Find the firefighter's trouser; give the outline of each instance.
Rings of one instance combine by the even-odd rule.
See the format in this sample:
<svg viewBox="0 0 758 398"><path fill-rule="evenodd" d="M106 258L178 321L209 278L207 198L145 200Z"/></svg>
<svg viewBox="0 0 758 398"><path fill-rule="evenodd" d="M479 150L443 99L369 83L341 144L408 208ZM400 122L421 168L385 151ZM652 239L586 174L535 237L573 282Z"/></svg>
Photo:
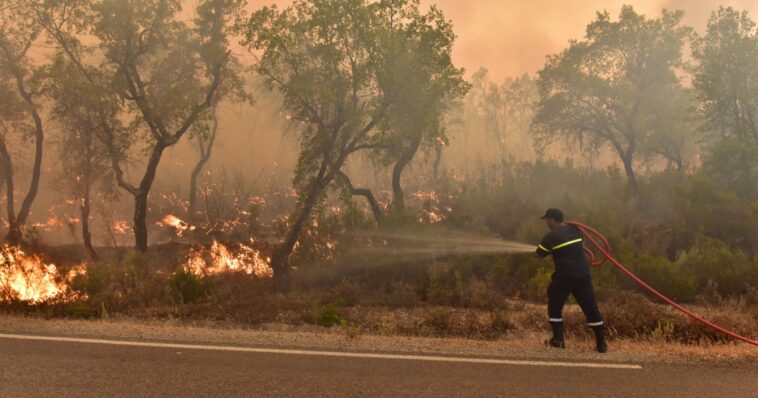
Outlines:
<svg viewBox="0 0 758 398"><path fill-rule="evenodd" d="M603 326L603 320L598 307L594 292L591 278L589 275L582 277L564 277L553 274L551 282L548 287L548 313L550 322L553 323L563 322L562 309L569 295L572 294L586 316L589 327Z"/></svg>

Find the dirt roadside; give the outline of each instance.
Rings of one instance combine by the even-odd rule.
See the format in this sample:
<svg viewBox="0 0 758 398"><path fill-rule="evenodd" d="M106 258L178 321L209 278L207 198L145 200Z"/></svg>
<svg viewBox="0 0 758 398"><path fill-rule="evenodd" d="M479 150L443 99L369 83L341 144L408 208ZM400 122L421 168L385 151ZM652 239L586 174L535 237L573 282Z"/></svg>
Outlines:
<svg viewBox="0 0 758 398"><path fill-rule="evenodd" d="M113 318L106 320L70 320L0 314L0 333L166 342L199 343L221 345L311 349L368 352L421 353L426 354L587 361L689 363L717 363L721 364L758 363L758 348L743 344L726 344L703 346L692 346L677 344L635 342L617 339L611 343L611 352L605 355L594 353L591 341L568 341L569 348L562 350L550 349L544 345L545 335L537 333L511 335L490 341L453 338L436 338L385 336L358 334L348 328L336 327L330 328L268 324L253 328L249 328L226 322L193 322L177 320L150 320L127 318Z"/></svg>

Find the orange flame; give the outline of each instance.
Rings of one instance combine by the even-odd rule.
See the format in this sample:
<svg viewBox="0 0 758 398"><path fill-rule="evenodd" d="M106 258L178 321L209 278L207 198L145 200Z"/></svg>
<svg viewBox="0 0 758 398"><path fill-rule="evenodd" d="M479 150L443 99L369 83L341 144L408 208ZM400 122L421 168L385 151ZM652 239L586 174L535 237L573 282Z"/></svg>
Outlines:
<svg viewBox="0 0 758 398"><path fill-rule="evenodd" d="M239 249L236 254L224 245L214 240L209 250L200 250L192 252L185 266L186 271L198 276L206 276L215 275L227 272L241 272L261 278L269 278L273 277L273 271L270 265L270 258L264 258L259 251L248 245L240 244Z"/></svg>
<svg viewBox="0 0 758 398"><path fill-rule="evenodd" d="M124 220L118 220L113 223L112 226L113 231L118 234L125 234L129 233L131 229L130 226L129 222Z"/></svg>
<svg viewBox="0 0 758 398"><path fill-rule="evenodd" d="M173 215L167 214L157 225L166 226L170 226L175 228L177 236L181 236L188 231L192 231L196 229L196 227Z"/></svg>
<svg viewBox="0 0 758 398"><path fill-rule="evenodd" d="M54 264L45 263L39 256L26 254L17 247L3 246L0 250L0 301L20 301L34 304L55 301L67 302L83 297L79 294L71 290L70 285L75 277L86 273L85 265L79 265L71 269L65 276L61 276L57 268Z"/></svg>

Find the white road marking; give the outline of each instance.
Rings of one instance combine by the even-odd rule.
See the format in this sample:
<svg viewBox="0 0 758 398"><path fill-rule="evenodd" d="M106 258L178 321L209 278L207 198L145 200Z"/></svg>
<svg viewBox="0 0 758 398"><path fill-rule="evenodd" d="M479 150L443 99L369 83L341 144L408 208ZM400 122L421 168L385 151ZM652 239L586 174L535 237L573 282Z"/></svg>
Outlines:
<svg viewBox="0 0 758 398"><path fill-rule="evenodd" d="M414 355L365 353L329 351L319 351L288 349L262 348L168 343L110 340L82 338L4 334L0 333L0 338L20 340L46 341L119 346L198 350L272 354L352 358L441 362L485 364L532 366L616 369L631 369L635 370L642 369L641 365L628 364L544 361L497 359Z"/></svg>

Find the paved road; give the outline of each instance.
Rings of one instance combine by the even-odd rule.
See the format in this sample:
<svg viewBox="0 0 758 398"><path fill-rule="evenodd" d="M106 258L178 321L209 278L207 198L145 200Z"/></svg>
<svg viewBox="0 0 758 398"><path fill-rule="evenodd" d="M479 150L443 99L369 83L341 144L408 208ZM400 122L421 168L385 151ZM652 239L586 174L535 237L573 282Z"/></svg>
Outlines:
<svg viewBox="0 0 758 398"><path fill-rule="evenodd" d="M745 363L728 366L641 364L642 369L619 369L547 366L519 364L523 358L514 359L514 364L493 364L426 361L407 359L340 357L204 350L170 347L126 346L53 341L22 340L0 337L0 397L40 397L127 396L150 397L231 396L391 396L428 396L432 397L491 396L553 396L698 397L703 396L758 397L758 363Z"/></svg>

